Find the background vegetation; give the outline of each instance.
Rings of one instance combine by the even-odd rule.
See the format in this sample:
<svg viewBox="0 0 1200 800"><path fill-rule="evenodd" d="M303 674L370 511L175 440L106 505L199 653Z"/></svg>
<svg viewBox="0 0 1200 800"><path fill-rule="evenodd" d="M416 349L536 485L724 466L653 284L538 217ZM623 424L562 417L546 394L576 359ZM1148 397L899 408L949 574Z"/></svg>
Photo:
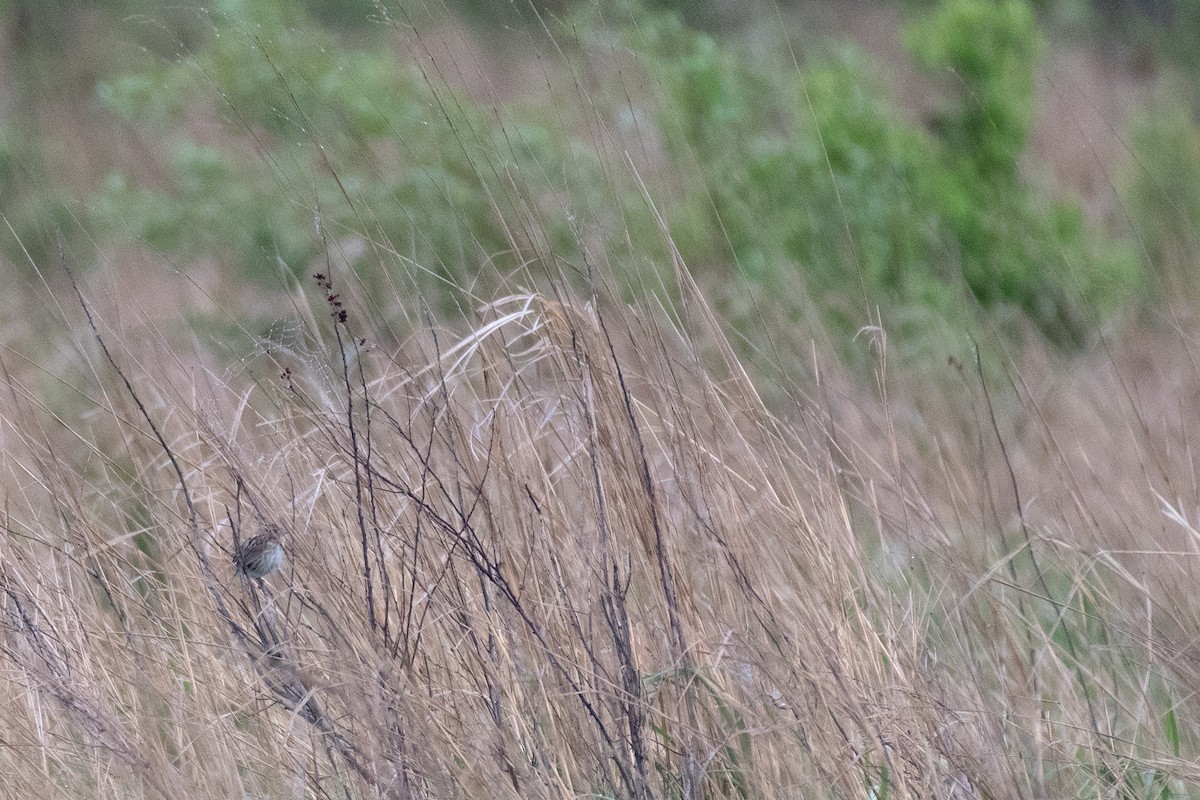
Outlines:
<svg viewBox="0 0 1200 800"><path fill-rule="evenodd" d="M1195 577L1199 489L1191 436L1200 384L1194 353L1200 140L1184 24L1197 9L960 0L906 6L526 3L505 6L243 0L165 10L132 1L77 5L7 2L0 142L3 384L0 660L0 781L21 796L406 797L1190 797L1199 795ZM287 568L257 584L232 573L230 549L272 520L290 528Z"/></svg>

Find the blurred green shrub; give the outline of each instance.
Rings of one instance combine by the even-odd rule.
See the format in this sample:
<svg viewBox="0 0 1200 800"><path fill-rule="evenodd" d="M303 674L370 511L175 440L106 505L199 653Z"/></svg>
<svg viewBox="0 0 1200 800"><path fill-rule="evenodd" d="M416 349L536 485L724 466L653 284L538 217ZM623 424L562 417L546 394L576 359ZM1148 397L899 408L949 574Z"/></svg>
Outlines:
<svg viewBox="0 0 1200 800"><path fill-rule="evenodd" d="M966 284L985 309L1008 303L1021 309L1046 332L1059 341L1078 341L1141 286L1139 266L1131 249L1104 236L1100 231L1085 231L1081 209L1069 200L1035 198L1017 170L1033 119L1034 65L1043 44L1029 5L1022 0L948 0L907 27L905 39L917 62L930 70L948 74L952 90L934 125L944 170L937 177L934 198L955 198L942 207L954 243L958 245Z"/></svg>
<svg viewBox="0 0 1200 800"><path fill-rule="evenodd" d="M524 258L512 248L549 242L567 248L572 241L565 214L532 219L523 211L525 186L542 186L566 153L535 125L502 127L461 95L428 82L415 67L400 66L385 41L377 38L353 48L305 18L301 10L278 0L226 0L211 11L212 34L184 61L157 64L100 85L101 103L171 144L167 158L170 186L135 186L127 175L113 174L92 204L96 222L113 233L138 236L154 247L187 255L210 254L236 265L239 273L264 279L280 267L299 275L323 253L327 241L355 235L368 243L361 258L408 264L413 281L438 302L454 304L456 287L474 287L485 263L494 277ZM220 118L224 131L214 136L207 119ZM192 130L202 131L208 144L200 144ZM369 270L380 281L381 270Z"/></svg>
<svg viewBox="0 0 1200 800"><path fill-rule="evenodd" d="M46 156L41 141L20 124L0 123L0 186L4 190L0 198L0 251L9 262L16 264L21 271L32 268L30 262L40 268L57 264L61 257L60 246L69 250L79 232L74 215L69 189L54 179L44 163Z"/></svg>
<svg viewBox="0 0 1200 800"><path fill-rule="evenodd" d="M645 107L662 142L663 163L655 165L649 192L662 197L673 237L694 271L730 271L800 310L813 301L843 334L853 335L881 307L895 336L976 323L979 310L1011 316L1016 309L1058 342L1079 342L1139 286L1137 263L1127 248L1088 228L1073 203L1034 196L1018 170L1033 115L1033 69L1041 44L1033 15L1023 0L948 0L909 23L904 37L919 64L947 78L943 106L928 132L893 109L865 57L847 48L794 69L788 60L749 59L686 25L676 13L629 5L630 24L614 34L609 13L590 6L563 27L611 53L633 53L661 97L630 97L624 84L607 93L600 81L585 106L606 107L614 122ZM602 164L596 147L576 138L585 123L560 109L550 130L545 113L495 113L397 63L386 43L368 38L351 47L280 0L223 0L209 14L213 31L187 60L156 65L103 84L98 95L108 107L170 141L168 186L137 186L125 175L112 175L92 206L100 223L176 253L217 255L251 276L270 276L282 265L298 275L323 254L326 240L352 235L367 242L361 262L406 265L414 283L449 307L465 289L484 295L510 271L541 258L579 264L583 240L606 251L627 285L649 285L643 273L669 264L662 238L635 182ZM225 122L223 133L192 134L215 114Z"/></svg>
<svg viewBox="0 0 1200 800"><path fill-rule="evenodd" d="M1200 287L1196 266L1200 253L1200 129L1189 110L1176 104L1160 103L1135 122L1132 136L1137 165L1127 182L1124 199L1138 234L1148 253L1158 291L1172 297L1185 296L1196 297Z"/></svg>
<svg viewBox="0 0 1200 800"><path fill-rule="evenodd" d="M1033 115L1034 83L1033 66L1044 45L1030 6L1023 0L947 0L907 25L903 37L915 60L927 70L945 72L950 78L955 94L934 125L941 141L955 155L970 161L980 176L1016 177L1017 159L1025 147Z"/></svg>
<svg viewBox="0 0 1200 800"><path fill-rule="evenodd" d="M674 15L640 16L628 39L666 96L657 113L670 153L677 162L698 164L703 175L699 206L677 210L685 253L695 265L708 263L729 244L744 274L796 294L798 281L851 332L868 321L868 309L880 306L922 326L920 309L963 324L974 315L970 308L1017 308L1057 342L1078 342L1138 286L1138 266L1130 250L1085 227L1081 210L1069 201L1035 198L1017 169L1033 116L1033 68L1041 44L1033 15L1023 0L948 0L907 25L904 37L919 64L950 75L950 91L931 133L918 128L889 104L865 59L850 49L774 75L752 72L708 36L685 28ZM699 226L694 219L706 211L714 218Z"/></svg>

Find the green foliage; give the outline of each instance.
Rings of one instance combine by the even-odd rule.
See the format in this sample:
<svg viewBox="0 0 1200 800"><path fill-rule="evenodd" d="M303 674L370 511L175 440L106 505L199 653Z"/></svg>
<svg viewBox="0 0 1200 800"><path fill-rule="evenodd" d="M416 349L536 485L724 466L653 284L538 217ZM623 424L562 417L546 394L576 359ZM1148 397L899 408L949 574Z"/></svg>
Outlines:
<svg viewBox="0 0 1200 800"><path fill-rule="evenodd" d="M173 142L167 160L172 184L167 188L134 186L126 175L112 175L93 204L96 220L109 230L133 233L155 247L189 256L212 253L252 278L272 275L280 265L300 275L335 241L351 235L367 242L364 254L412 266L412 280L449 303L453 288L474 285L482 263L501 268L515 263L512 225L521 244L539 237L568 244L562 223L530 224L514 211L522 203L510 175L539 176L564 155L551 152L536 125L504 130L463 97L428 82L415 68L400 67L384 41L371 41L354 50L283 3L228 0L211 13L213 35L184 62L162 64L103 83L97 95L106 106L143 126L153 126ZM214 143L200 144L192 133L195 116L219 115L225 128Z"/></svg>
<svg viewBox="0 0 1200 800"><path fill-rule="evenodd" d="M37 143L28 136L20 125L0 124L0 184L6 189L0 200L0 243L7 260L26 268L32 263L38 265L55 264L61 256L59 246L68 242L78 231L67 190L52 178L43 161L44 155Z"/></svg>
<svg viewBox="0 0 1200 800"><path fill-rule="evenodd" d="M918 127L893 108L866 58L847 48L793 69L751 60L682 22L678 14L634 6L618 47L635 54L659 95L649 100L667 164L647 187L663 204L673 239L694 271L734 271L735 280L764 286L797 312L813 301L847 340L880 308L898 340L977 324L979 312L1022 313L1059 342L1079 341L1137 286L1137 266L1127 250L1086 229L1080 209L1065 200L1036 199L1017 170L1032 117L1033 65L1041 46L1033 15L1023 0L949 0L907 27L905 37L920 64L954 78L933 132ZM360 256L407 264L415 284L450 303L461 286L487 293L477 282L549 255L572 262L580 257L580 233L624 265L628 283L645 282L641 271L669 263L656 223L645 209L640 187L603 169L596 148L547 128L544 114L501 118L397 62L381 41L350 47L279 0L226 0L210 13L212 33L189 59L107 81L98 94L107 107L171 136L170 187L143 187L115 174L93 205L98 220L171 252L215 254L250 276L271 276L281 265L297 275L321 258L330 240L356 235L367 244ZM569 27L594 43L610 36L605 18L583 14ZM225 123L223 134L198 141L192 120L217 113ZM614 120L643 103L620 87L607 97Z"/></svg>
<svg viewBox="0 0 1200 800"><path fill-rule="evenodd" d="M799 70L772 74L753 71L709 37L686 28L672 15L641 18L628 39L665 95L657 113L674 161L699 165L703 178L697 204L673 209L673 228L692 266L709 264L729 246L743 274L778 288L779 297L798 296L800 283L849 335L870 321L870 308L883 307L889 327L904 338L945 319L955 327L971 324L977 307L987 311L1016 308L1057 341L1074 342L1116 309L1138 283L1137 265L1129 250L1085 228L1081 211L1068 200L1038 200L1019 175L1018 160L1026 144L1033 111L1033 67L1041 42L1030 8L1020 0L949 0L908 26L905 37L920 64L952 75L953 89L930 134L893 109L866 59L849 49L813 61Z"/></svg>
<svg viewBox="0 0 1200 800"><path fill-rule="evenodd" d="M171 194L129 187L123 175L109 175L103 196L95 204L99 212L111 220L135 226L139 236L152 247L169 252L238 254L245 274L255 279L272 275L276 261L298 270L313 253L313 238L295 221L295 210L286 198L281 202L278 188L267 181L245 180L257 167L253 160L241 165L216 148L201 146L188 139L177 140L168 161L177 185Z"/></svg>
<svg viewBox="0 0 1200 800"><path fill-rule="evenodd" d="M1044 330L1060 341L1077 340L1098 320L1113 312L1122 299L1139 285L1138 267L1130 249L1102 242L1100 233L1085 231L1081 211L1068 201L1037 202L1018 173L1018 158L1025 147L1033 117L1034 63L1043 44L1030 8L1023 0L950 0L908 26L904 36L917 61L928 69L950 73L954 91L934 125L947 169L937 177L933 199L950 199L941 208L961 257L963 276L975 297L985 309L1008 303L1019 308Z"/></svg>
<svg viewBox="0 0 1200 800"><path fill-rule="evenodd" d="M1200 0L1180 0L1168 7L1174 12L1174 18L1170 20L1170 24L1163 25L1154 32L1153 44L1161 46L1179 63L1190 69L1193 74L1200 70ZM1193 100L1200 99L1193 93ZM1195 92L1194 81L1191 88Z"/></svg>
<svg viewBox="0 0 1200 800"><path fill-rule="evenodd" d="M1137 156L1137 168L1129 180L1125 200L1138 234L1148 253L1160 291L1170 296L1185 294L1195 296L1200 286L1195 276L1197 255L1200 251L1200 239L1196 236L1200 228L1200 128L1186 109L1164 104L1135 122L1133 136L1134 149Z"/></svg>
<svg viewBox="0 0 1200 800"><path fill-rule="evenodd" d="M1024 0L947 0L926 16L908 25L904 33L907 45L917 62L929 70L949 73L956 96L936 125L941 138L954 154L971 162L981 177L1001 176L1014 179L1019 155L1024 150L1033 115L1034 80L1032 67L1044 44L1030 7Z"/></svg>

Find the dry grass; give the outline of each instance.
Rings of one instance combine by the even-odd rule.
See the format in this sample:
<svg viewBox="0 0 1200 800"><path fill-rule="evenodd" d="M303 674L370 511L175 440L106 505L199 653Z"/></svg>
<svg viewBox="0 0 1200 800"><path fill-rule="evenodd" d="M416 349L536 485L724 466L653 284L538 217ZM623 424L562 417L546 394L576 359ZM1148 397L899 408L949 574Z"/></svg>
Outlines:
<svg viewBox="0 0 1200 800"><path fill-rule="evenodd" d="M282 324L234 367L153 307L146 281L103 272L13 304L9 319L39 320L3 334L0 570L0 784L17 797L907 798L1188 797L1200 794L1194 691L1200 687L1200 605L1193 600L1200 494L1190 432L1200 392L1191 321L1137 333L1070 363L1034 348L986 371L964 362L914 375L891 370L881 345L874 388L848 377L809 333L775 325L774 375L792 376L769 409L682 262L676 265L675 307L615 302L599 257L593 297L574 295L564 279L511 278L547 288L490 300L461 327L422 322L420 298L364 296L345 268L290 293ZM276 520L291 528L286 566L260 585L234 574L233 544ZM508 219L514 244L540 241L531 219ZM407 313L415 333L399 341L388 313ZM163 286L154 291L206 294L199 285Z"/></svg>
<svg viewBox="0 0 1200 800"><path fill-rule="evenodd" d="M668 327L664 311L533 295L504 297L483 310L473 331L455 341L431 333L385 349L359 308L331 327L319 308L301 308L291 349L263 348L236 373L218 374L201 353L173 356L155 330L90 329L74 311L78 395L52 407L23 371L10 369L5 407L3 599L3 783L21 796L772 797L911 797L1188 796L1194 792L1195 606L1187 591L1198 534L1182 521L1197 504L1186 403L1200 386L1185 357L1191 337L1177 334L1177 354L1134 343L1071 366L1027 360L1011 388L984 391L969 367L940 393L882 372L886 403L833 372L822 372L785 421L766 410L685 280L687 330ZM234 575L228 552L264 520L285 520L292 530L286 569L258 587Z"/></svg>

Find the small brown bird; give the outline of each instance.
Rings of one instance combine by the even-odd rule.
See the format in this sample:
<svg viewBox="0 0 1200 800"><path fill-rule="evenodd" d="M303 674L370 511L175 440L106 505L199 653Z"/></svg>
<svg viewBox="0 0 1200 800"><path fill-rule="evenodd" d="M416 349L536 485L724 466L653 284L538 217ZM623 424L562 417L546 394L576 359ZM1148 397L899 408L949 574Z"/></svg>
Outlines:
<svg viewBox="0 0 1200 800"><path fill-rule="evenodd" d="M240 545L233 557L233 563L239 571L252 578L260 579L280 567L284 559L284 552L282 542L286 534L286 528L279 524L269 523L264 525L260 533Z"/></svg>

